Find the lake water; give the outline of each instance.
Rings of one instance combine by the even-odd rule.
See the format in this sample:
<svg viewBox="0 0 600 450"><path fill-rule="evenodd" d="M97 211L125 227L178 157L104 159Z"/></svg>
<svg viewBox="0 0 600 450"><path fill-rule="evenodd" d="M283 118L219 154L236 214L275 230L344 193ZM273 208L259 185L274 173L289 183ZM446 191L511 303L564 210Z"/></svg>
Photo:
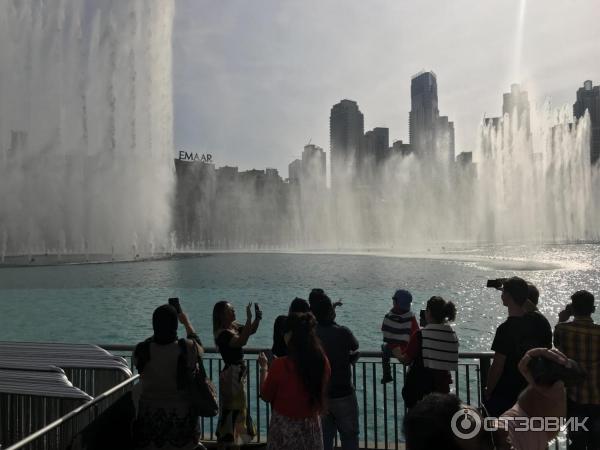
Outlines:
<svg viewBox="0 0 600 450"><path fill-rule="evenodd" d="M506 310L501 304L499 291L485 288L486 279L518 275L535 283L541 291L540 309L554 325L558 313L575 290L586 289L600 295L600 244L570 244L542 246L495 246L439 248L421 253L394 255L383 252L367 252L359 254L231 253L223 253L174 259L106 264L63 265L36 267L5 267L0 269L0 340L45 341L134 344L152 334L151 321L152 311L169 297L178 296L206 345L212 345L211 326L212 305L219 299L228 299L237 308L239 320L244 320L244 306L248 301L259 302L264 310L264 321L248 345L270 347L274 317L285 312L294 296L307 297L311 287L322 287L335 300L342 298L345 304L338 310L337 322L351 328L365 350L378 350L381 340L380 325L384 314L389 310L393 291L400 287L411 290L414 298L413 309L417 314L431 295L440 295L455 302L458 309L456 328L463 351L488 351L495 328L506 317Z"/></svg>

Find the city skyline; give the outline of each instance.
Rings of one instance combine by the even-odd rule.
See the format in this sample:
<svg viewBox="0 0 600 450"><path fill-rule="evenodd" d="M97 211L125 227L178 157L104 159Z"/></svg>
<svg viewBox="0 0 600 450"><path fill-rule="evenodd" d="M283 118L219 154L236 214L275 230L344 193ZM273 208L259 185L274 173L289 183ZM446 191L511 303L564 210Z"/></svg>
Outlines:
<svg viewBox="0 0 600 450"><path fill-rule="evenodd" d="M421 71L411 77L411 111L409 115L409 143L401 139L390 141L388 127L375 127L371 130L364 130L365 117L356 101L348 99L342 99L331 107L329 121L329 152L314 143L305 144L301 155L288 163L284 170L270 166L254 166L250 169L241 167L238 163L221 164L219 168L240 170L240 173L271 173L290 183L298 183L310 172L316 173L321 172L322 179L316 183L334 189L335 179L340 176L364 184L388 158L396 154L405 156L411 153L422 159L437 158L438 162L463 165L472 162L473 150L454 151L454 124L445 116L440 116L437 97L436 74L432 71ZM572 106L574 120L581 119L587 111L591 118L590 145L589 151L592 164L598 161L600 153L600 86L586 79L575 92L575 100ZM518 126L530 134L530 103L528 92L518 84L511 84L509 91L502 94L502 115L495 117L484 117L480 126L498 127L506 115L516 114ZM195 161L185 152L179 151L176 161L189 162ZM202 163L217 168L215 161L202 161ZM341 173L336 178L334 166ZM449 151L451 158L445 157Z"/></svg>
<svg viewBox="0 0 600 450"><path fill-rule="evenodd" d="M600 32L597 27L598 15L592 1L577 1L568 5L560 2L527 2L523 22L518 20L522 0L482 4L464 0L447 4L436 2L402 5L384 1L375 7L357 2L283 5L268 1L246 5L235 1L226 5L184 0L177 3L174 42L175 144L177 149L214 154L218 165L236 164L242 168L275 167L284 174L290 161L299 157L303 146L311 141L329 151L328 117L330 106L345 98L357 101L365 117L364 129L389 128L390 143L397 140L409 141L408 116L410 108L410 77L422 69L434 71L438 77L440 109L455 123L456 153L473 150L482 116L498 116L502 110L500 95L517 81L528 91L532 103L551 95L554 106L573 105L575 88L588 79L598 83L600 61L590 56L600 52Z"/></svg>

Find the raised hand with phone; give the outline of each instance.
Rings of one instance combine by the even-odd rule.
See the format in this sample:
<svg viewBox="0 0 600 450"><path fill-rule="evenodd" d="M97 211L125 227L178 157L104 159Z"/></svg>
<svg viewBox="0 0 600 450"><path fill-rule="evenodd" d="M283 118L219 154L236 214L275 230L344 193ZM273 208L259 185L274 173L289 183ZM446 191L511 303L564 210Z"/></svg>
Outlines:
<svg viewBox="0 0 600 450"><path fill-rule="evenodd" d="M235 307L229 302L224 300L216 303L213 309L213 329L215 341L225 365L220 374L219 388L221 401L220 408L220 416L216 432L218 439L219 448L224 447L231 442L245 442L255 436L255 428L250 417L246 401L246 390L247 368L243 348L247 343L250 336L255 333L259 325L262 315L259 305L254 305L255 316L253 321L252 309L254 303L250 302L246 305L246 320L243 326L236 322Z"/></svg>
<svg viewBox="0 0 600 450"><path fill-rule="evenodd" d="M179 298L173 297L168 299L169 305L173 306L177 312L178 319L180 323L184 326L188 339L194 340L200 347L198 349L201 355L202 353L202 344L189 319L187 315L182 310Z"/></svg>

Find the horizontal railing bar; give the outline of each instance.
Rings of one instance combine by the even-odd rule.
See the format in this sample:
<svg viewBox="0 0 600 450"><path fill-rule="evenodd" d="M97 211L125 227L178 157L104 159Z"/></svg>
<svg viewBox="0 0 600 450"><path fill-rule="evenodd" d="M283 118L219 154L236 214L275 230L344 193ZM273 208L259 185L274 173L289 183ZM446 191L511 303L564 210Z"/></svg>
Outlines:
<svg viewBox="0 0 600 450"><path fill-rule="evenodd" d="M492 358L494 354L493 352L459 352L459 358L464 359L469 359ZM133 351L135 347L134 345L122 344L97 344L105 350L114 351ZM360 351L359 349L360 356L368 358L379 358L383 355L381 351ZM269 349L265 348L249 347L244 347L244 354L257 355ZM204 347L205 353L211 354L215 354L219 353L216 347Z"/></svg>
<svg viewBox="0 0 600 450"><path fill-rule="evenodd" d="M134 375L134 376L126 380L107 391L99 395L92 400L82 405L37 431L20 441L9 447L5 450L15 450L20 449L58 427L73 417L94 406L114 393L119 390L138 380L139 375Z"/></svg>

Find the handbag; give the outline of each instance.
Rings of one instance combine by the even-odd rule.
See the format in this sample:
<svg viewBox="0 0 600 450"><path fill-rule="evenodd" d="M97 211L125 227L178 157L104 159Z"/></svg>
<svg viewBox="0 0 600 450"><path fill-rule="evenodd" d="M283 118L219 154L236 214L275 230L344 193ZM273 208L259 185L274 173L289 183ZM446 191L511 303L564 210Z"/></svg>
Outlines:
<svg viewBox="0 0 600 450"><path fill-rule="evenodd" d="M205 369L203 365L202 357L198 354L195 346L193 347L196 354L196 362L193 367L188 364L187 352L188 347L185 339L180 339L179 344L181 351L179 368L183 373L180 379L184 389L188 392L193 414L202 417L213 417L217 415L219 411L216 388L210 378L207 377Z"/></svg>
<svg viewBox="0 0 600 450"><path fill-rule="evenodd" d="M402 390L402 395L406 408L411 408L426 395L433 391L433 380L431 371L420 364L413 363L407 373Z"/></svg>

